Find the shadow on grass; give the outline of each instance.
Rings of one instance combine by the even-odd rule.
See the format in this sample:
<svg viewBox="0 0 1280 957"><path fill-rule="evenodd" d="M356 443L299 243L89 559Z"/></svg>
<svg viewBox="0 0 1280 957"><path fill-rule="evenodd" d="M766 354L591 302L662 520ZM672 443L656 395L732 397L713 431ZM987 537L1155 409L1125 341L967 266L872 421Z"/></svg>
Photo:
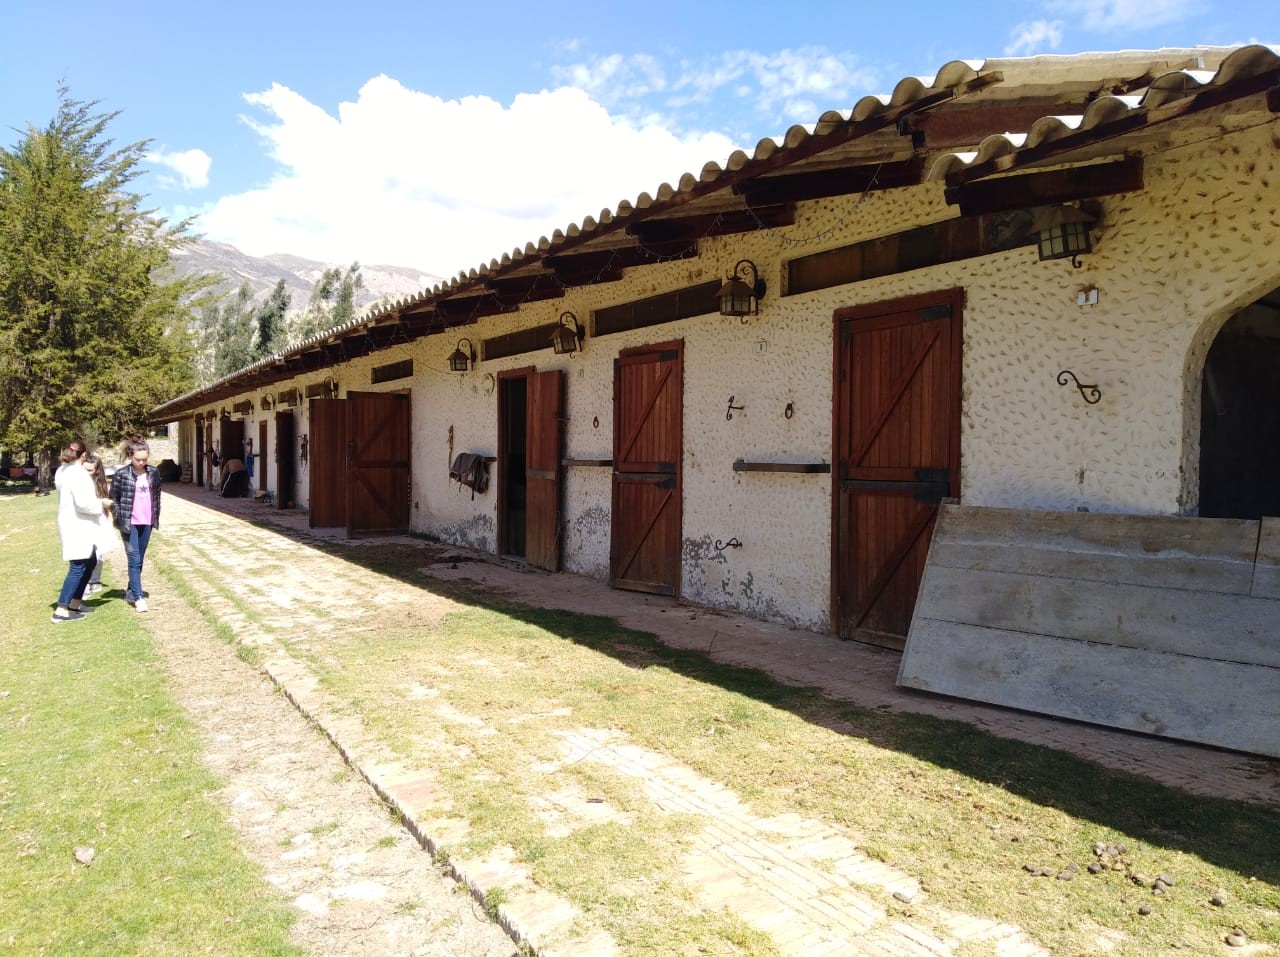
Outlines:
<svg viewBox="0 0 1280 957"><path fill-rule="evenodd" d="M692 679L749 697L841 734L850 735L1003 789L1035 803L1128 835L1131 839L1197 856L1215 865L1273 884L1280 884L1280 808L1191 795L1155 782L1112 770L1065 752L999 737L968 724L925 715L859 708L824 696L814 689L786 685L758 670L717 662L699 652L665 646L654 634L626 629L611 618L513 603L471 583L430 578L432 589L458 602L499 612L635 667L657 665ZM263 519L249 521L361 566L420 588L428 581L421 568L434 563L475 561L453 547L424 541L421 546L388 543L375 548L323 540ZM1274 763L1259 757L1259 767Z"/></svg>

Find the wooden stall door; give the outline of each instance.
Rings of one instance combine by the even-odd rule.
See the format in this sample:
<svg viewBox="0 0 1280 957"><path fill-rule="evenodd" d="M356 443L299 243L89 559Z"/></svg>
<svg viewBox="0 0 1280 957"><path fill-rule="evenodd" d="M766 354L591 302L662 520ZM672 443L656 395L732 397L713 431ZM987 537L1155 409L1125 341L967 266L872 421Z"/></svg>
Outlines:
<svg viewBox="0 0 1280 957"><path fill-rule="evenodd" d="M219 439L220 447L219 452L221 461L225 462L230 459L239 459L243 461L245 453L244 445L245 431L245 424L243 420L236 420L224 418L219 420ZM214 481L218 481L219 475L214 475Z"/></svg>
<svg viewBox="0 0 1280 957"><path fill-rule="evenodd" d="M960 292L952 292L837 312L835 437L837 462L834 548L835 614L837 635L901 650L908 630L940 501L959 492L960 332Z"/></svg>
<svg viewBox="0 0 1280 957"><path fill-rule="evenodd" d="M309 429L308 464L309 486L308 518L310 527L334 527L347 525L348 474L347 463L347 400L312 398L309 403ZM278 440L278 448L283 459L283 452Z"/></svg>
<svg viewBox="0 0 1280 957"><path fill-rule="evenodd" d="M201 419L197 419L195 426L195 464L193 479L197 485L203 487L205 483L205 473L207 465L206 458L206 436L207 428Z"/></svg>
<svg viewBox="0 0 1280 957"><path fill-rule="evenodd" d="M561 549L560 519L564 384L564 374L559 369L530 375L526 443L526 559L530 564L552 571L560 571Z"/></svg>
<svg viewBox="0 0 1280 957"><path fill-rule="evenodd" d="M294 413L290 410L280 410L275 413L276 437L275 455L276 477L275 508L280 509L292 508L295 504L295 457L296 453ZM262 479L265 483L265 469Z"/></svg>
<svg viewBox="0 0 1280 957"><path fill-rule="evenodd" d="M347 442L348 494L347 535L399 532L408 529L409 518L410 446L409 395L392 393L347 392Z"/></svg>
<svg viewBox="0 0 1280 957"><path fill-rule="evenodd" d="M610 580L614 587L676 596L679 592L682 518L682 342L624 351L615 362L614 397L614 467L612 489Z"/></svg>
<svg viewBox="0 0 1280 957"><path fill-rule="evenodd" d="M256 481L256 488L260 490L268 487L268 480L267 465L269 458L267 453L268 433L268 420L264 418L259 421L259 433L255 449L255 453L257 460L254 464L254 474Z"/></svg>

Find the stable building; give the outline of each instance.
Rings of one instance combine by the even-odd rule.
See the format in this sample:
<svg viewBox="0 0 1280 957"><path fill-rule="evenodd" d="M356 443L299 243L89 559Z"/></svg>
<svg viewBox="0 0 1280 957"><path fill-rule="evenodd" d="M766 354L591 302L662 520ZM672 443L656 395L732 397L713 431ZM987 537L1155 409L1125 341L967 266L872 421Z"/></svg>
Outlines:
<svg viewBox="0 0 1280 957"><path fill-rule="evenodd" d="M1163 558L1230 565L1232 585L1182 567L1168 588L1233 594L1253 630L1232 663L1251 670L1215 686L1264 696L1280 689L1280 560L1280 481L1280 258L1280 56L1263 46L949 62L932 78L904 78L887 97L871 97L656 189L156 408L154 422L178 421L183 455L203 482L207 450L256 456L256 485L272 491L276 507L307 508L312 526L344 526L352 535L408 531L645 591L898 649L922 635L907 684L1026 707L955 673L1001 661L1001 634L1106 646L1114 629L1070 632L1097 584L1149 589L1153 540ZM1139 672L1172 654L1195 658L1214 640L1179 628L1177 650L1151 644L1151 627L1122 648ZM970 565L922 592L935 527L950 508L950 539ZM1041 706L1036 709L1238 746L1177 727ZM1060 583L1054 599L992 575L1027 574ZM959 628L980 629L960 657L934 650ZM1005 599L964 605L947 598L977 589ZM990 558L1005 546L1024 549L1010 568ZM1181 523L1149 539L1146 519ZM1027 521L1027 513L1061 518L1051 531ZM1031 608L1016 622L1005 612L1020 601ZM1027 658L1054 657L1033 642Z"/></svg>

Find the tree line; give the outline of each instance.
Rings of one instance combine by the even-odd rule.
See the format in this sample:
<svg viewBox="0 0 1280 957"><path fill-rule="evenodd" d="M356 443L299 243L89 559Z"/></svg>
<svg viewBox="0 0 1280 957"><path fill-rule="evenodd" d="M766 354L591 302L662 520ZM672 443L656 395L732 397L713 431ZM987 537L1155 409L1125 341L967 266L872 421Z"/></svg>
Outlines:
<svg viewBox="0 0 1280 957"><path fill-rule="evenodd" d="M189 220L171 224L156 214L130 186L143 171L147 140L117 147L107 134L119 112L100 112L98 102L77 100L62 86L53 119L43 128L29 124L12 147L0 147L0 450L40 455L42 484L47 484L50 456L77 435L94 444L114 444L119 437L144 429L152 407L354 317L354 296L362 284L358 264L325 270L303 311L290 317L290 296L282 279L260 304L245 285L230 296L214 293L219 276L182 276L173 268L172 255L191 239Z"/></svg>

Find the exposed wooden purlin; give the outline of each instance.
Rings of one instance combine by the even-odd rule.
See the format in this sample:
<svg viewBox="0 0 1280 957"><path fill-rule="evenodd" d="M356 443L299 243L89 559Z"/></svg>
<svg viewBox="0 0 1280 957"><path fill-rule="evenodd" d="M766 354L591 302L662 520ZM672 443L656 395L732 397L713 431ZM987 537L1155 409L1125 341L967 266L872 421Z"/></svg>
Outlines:
<svg viewBox="0 0 1280 957"><path fill-rule="evenodd" d="M849 168L780 175L743 184L735 188L749 207L755 208L780 203L792 203L863 192L875 189L887 189L920 184L923 173L923 158L914 158L909 160Z"/></svg>
<svg viewBox="0 0 1280 957"><path fill-rule="evenodd" d="M752 209L652 219L629 225L626 231L648 246L660 242L688 242L708 237L749 232L759 229L794 225L795 209L792 203L777 203Z"/></svg>
<svg viewBox="0 0 1280 957"><path fill-rule="evenodd" d="M559 298L564 295L564 287L550 274L544 273L531 276L488 280L485 285L504 302L518 305L530 302Z"/></svg>
<svg viewBox="0 0 1280 957"><path fill-rule="evenodd" d="M1128 134L1144 131L1153 127L1266 91L1269 106L1272 99L1271 91L1280 81L1280 67L1216 87L1211 87L1163 106L1134 112L1108 123L1074 132L1036 146L1027 148L955 171L946 177L946 184L951 187L959 186L995 175L1049 161L1086 146L1091 147Z"/></svg>
<svg viewBox="0 0 1280 957"><path fill-rule="evenodd" d="M465 298L442 300L435 304L437 312L449 325L465 324L481 317L518 311L518 304L509 304L491 292L487 292L482 295Z"/></svg>
<svg viewBox="0 0 1280 957"><path fill-rule="evenodd" d="M643 245L634 244L613 249L547 257L544 263L563 285L585 285L597 276L604 277L600 281L611 281L615 278L621 278L621 270L635 266L676 259L695 258L699 252L697 242L685 239L671 242L639 240Z"/></svg>
<svg viewBox="0 0 1280 957"><path fill-rule="evenodd" d="M1093 164L1076 168L1024 174L972 183L946 189L945 196L948 204L959 205L962 215L979 215L1143 190L1143 158L1135 156L1111 162Z"/></svg>
<svg viewBox="0 0 1280 957"><path fill-rule="evenodd" d="M953 149L976 146L987 136L1026 130L1045 115L1078 116L1083 114L1088 103L1082 99L1075 103L1006 104L990 106L957 107L949 110L916 114L905 118L899 129L902 133L923 134L923 147L930 149Z"/></svg>

